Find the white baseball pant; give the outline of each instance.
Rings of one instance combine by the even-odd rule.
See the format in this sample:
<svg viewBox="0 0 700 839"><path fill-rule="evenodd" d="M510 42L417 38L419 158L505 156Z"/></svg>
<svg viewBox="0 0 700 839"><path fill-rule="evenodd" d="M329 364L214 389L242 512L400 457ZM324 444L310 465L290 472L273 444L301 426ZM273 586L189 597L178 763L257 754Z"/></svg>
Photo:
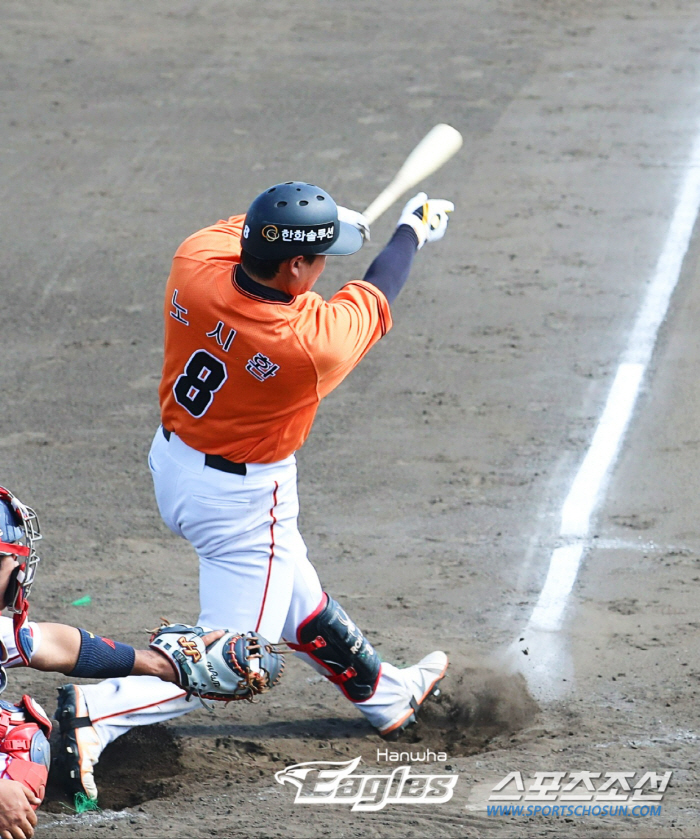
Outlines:
<svg viewBox="0 0 700 839"><path fill-rule="evenodd" d="M154 438L148 458L158 505L164 521L173 532L189 540L199 555L200 601L199 625L208 629L221 628L244 632L254 629L270 641L295 640L297 627L320 605L323 594L318 575L308 559L306 547L297 527L298 505L295 456L291 456L273 464L248 464L246 476L227 473L205 466L204 455L185 444L173 433L167 441L160 428ZM107 680L95 685L81 685L92 721L103 747L135 725L145 725L168 720L200 707L198 701L186 701L184 691L155 677L132 676ZM406 693L398 668L383 662L379 682L372 698L356 705L375 726L382 723L382 711ZM327 672L305 654L297 654L320 672Z"/></svg>

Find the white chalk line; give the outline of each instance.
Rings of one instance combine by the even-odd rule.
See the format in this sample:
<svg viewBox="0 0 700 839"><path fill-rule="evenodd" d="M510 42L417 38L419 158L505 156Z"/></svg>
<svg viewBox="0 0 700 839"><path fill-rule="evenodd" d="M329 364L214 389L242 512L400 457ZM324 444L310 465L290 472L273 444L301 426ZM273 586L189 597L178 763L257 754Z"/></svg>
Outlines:
<svg viewBox="0 0 700 839"><path fill-rule="evenodd" d="M528 636L532 648L533 633L539 635L541 651L548 664L530 659L534 666L526 672L531 689L542 697L552 697L560 693L554 686L565 670L570 677L571 666L564 661L558 641L550 636L545 640L541 633L557 633L561 628L569 597L577 578L588 543L591 519L601 500L612 468L616 460L635 407L639 392L656 344L659 330L666 317L671 298L678 282L700 208L700 134L695 140L676 206L661 253L590 445L562 507L560 536L574 541L553 551L544 585L522 636Z"/></svg>
<svg viewBox="0 0 700 839"><path fill-rule="evenodd" d="M584 547L582 543L577 543L555 549L552 555L547 576L536 605L528 622L528 628L550 631L555 631L559 629L569 596L575 582L583 553Z"/></svg>
<svg viewBox="0 0 700 839"><path fill-rule="evenodd" d="M578 471L562 508L560 536L584 538L589 534L591 517L610 469L616 458L635 405L645 368L640 364L621 364L615 377L602 415L599 421L587 453Z"/></svg>
<svg viewBox="0 0 700 839"><path fill-rule="evenodd" d="M73 824L78 825L96 825L102 823L120 820L127 818L134 819L134 813L126 811L117 812L109 810L95 812L95 811L78 814L73 814L47 821L40 820L37 827L42 830L48 827ZM140 821L144 821L147 817L140 814Z"/></svg>

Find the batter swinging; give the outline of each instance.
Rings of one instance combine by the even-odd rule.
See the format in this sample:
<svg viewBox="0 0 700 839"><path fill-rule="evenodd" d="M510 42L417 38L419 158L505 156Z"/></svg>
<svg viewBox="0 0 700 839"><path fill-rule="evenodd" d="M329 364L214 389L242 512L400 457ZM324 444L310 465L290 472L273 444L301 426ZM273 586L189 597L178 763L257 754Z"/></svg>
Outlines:
<svg viewBox="0 0 700 839"><path fill-rule="evenodd" d="M416 712L446 672L447 656L434 651L417 664L401 670L379 658L372 646L338 603L324 593L297 526L298 506L295 453L307 438L320 400L341 382L392 325L390 306L406 281L417 248L443 237L453 204L421 193L406 204L394 235L360 281L351 281L326 302L312 290L329 256L357 252L370 232L364 216L336 205L328 192L301 181L271 186L254 200L246 216L235 216L191 235L176 251L165 295L165 356L160 392L162 425L154 437L149 459L159 510L169 529L190 541L200 558L200 626L257 631L271 641L282 639L335 684L384 737L414 721ZM96 798L93 769L103 748L130 727L162 721L193 709L181 690L156 679L127 677L69 689L80 695L73 717L58 698L63 742L79 742L74 777L81 779L74 789Z"/></svg>

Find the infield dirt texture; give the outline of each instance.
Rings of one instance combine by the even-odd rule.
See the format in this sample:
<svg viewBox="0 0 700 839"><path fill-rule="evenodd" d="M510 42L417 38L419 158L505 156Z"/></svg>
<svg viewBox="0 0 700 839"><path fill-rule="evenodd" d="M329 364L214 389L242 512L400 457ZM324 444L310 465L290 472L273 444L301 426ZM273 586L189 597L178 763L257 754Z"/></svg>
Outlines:
<svg viewBox="0 0 700 839"><path fill-rule="evenodd" d="M257 705L240 703L126 736L105 753L98 775L103 814L74 817L54 787L40 816L37 837L495 837L698 837L698 785L700 526L699 251L693 238L618 461L594 518L562 627L550 638L567 666L536 684L507 669L503 654L527 624L558 544L561 506L589 444L664 242L699 124L700 3L689 0L433 0L250 2L235 0L4 0L1 45L0 216L3 362L0 368L0 480L39 511L45 535L32 617L74 623L141 646L160 616L194 622L198 611L196 557L159 520L145 457L158 421L162 294L173 251L189 233L245 208L268 185L293 178L318 183L347 206L361 211L390 179L412 147L436 122L450 122L465 135L463 151L424 185L432 196L452 199L457 205L446 239L419 252L408 284L393 308L395 328L325 403L300 458L301 529L324 584L348 609L386 658L407 664L441 647L453 658L443 697L407 740L389 748L445 750L448 761L412 771L459 775L452 800L443 804L392 803L376 813L351 812L348 805L302 806L273 773L300 761L365 759L358 772L391 771L376 755L386 747L347 702L306 667L292 660L281 686ZM674 772L658 817L489 817L484 805L492 787L510 772L622 772ZM318 290L325 295L362 273L392 232L401 203L374 224L371 243L354 257L331 259ZM52 715L59 676L12 671L6 699L32 691ZM538 649L519 655L530 679Z"/></svg>

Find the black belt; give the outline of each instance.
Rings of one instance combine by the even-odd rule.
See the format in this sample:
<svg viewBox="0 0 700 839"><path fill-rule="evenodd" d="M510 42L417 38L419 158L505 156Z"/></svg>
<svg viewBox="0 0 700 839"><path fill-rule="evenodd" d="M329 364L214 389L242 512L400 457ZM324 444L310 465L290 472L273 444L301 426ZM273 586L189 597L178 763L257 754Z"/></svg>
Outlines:
<svg viewBox="0 0 700 839"><path fill-rule="evenodd" d="M205 465L211 468L228 473L245 476L247 473L247 468L245 463L237 463L229 460L219 455L205 454ZM171 436L171 432L161 425L165 439L169 441Z"/></svg>

